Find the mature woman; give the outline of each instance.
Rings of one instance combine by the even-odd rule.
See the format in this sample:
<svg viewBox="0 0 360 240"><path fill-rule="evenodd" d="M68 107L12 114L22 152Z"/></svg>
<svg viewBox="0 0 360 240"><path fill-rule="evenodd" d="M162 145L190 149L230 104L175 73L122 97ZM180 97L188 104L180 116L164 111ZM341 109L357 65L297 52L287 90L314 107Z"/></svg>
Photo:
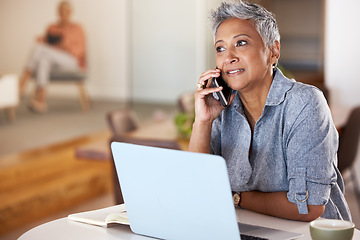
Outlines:
<svg viewBox="0 0 360 240"><path fill-rule="evenodd" d="M280 55L280 37L276 21L271 13L260 6L239 1L231 3L222 3L218 9L212 13L217 69L208 70L201 75L195 95L195 109L196 115L189 147L190 151L222 155L226 161L235 204L243 208L265 214L293 220L310 221L319 217L352 220L344 195L344 186L342 178L336 166L337 162L338 135L333 123L327 103L321 91L314 87L286 78L276 66ZM210 86L211 79L221 76L233 91L229 105L226 109L213 97L212 93L219 92L223 87L214 88Z"/></svg>
<svg viewBox="0 0 360 240"><path fill-rule="evenodd" d="M85 39L83 30L81 26L71 21L71 7L70 3L66 1L61 1L58 7L59 21L56 23L49 26L44 37L38 39L38 42L33 50L27 65L20 79L20 93L23 94L26 84L33 73L36 73L36 86L35 95L29 106L31 109L37 112L45 112L47 108L46 102L45 89L49 79L50 73L52 70L73 71L81 71L85 70L86 64L86 60Z"/></svg>

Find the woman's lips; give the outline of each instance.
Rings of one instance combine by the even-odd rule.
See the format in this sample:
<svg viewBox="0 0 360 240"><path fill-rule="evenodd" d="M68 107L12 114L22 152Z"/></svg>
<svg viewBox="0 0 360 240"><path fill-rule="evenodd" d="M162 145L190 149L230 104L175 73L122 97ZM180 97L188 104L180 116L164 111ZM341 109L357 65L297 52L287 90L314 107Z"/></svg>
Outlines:
<svg viewBox="0 0 360 240"><path fill-rule="evenodd" d="M235 69L229 70L225 73L227 73L227 75L232 76L240 74L246 70L242 68L238 68L240 69Z"/></svg>

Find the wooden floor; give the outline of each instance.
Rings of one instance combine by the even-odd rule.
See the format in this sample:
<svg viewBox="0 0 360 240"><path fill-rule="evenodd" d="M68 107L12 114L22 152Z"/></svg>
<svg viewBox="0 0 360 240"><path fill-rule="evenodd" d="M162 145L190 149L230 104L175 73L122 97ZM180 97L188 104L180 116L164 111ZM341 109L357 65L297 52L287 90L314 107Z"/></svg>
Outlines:
<svg viewBox="0 0 360 240"><path fill-rule="evenodd" d="M108 141L111 134L107 131L103 131L98 133L89 135L61 143L28 151L22 152L1 157L0 166L0 236L20 226L86 201L102 194L112 191L112 166L110 160L78 159L75 156L75 148L94 142L103 141Z"/></svg>

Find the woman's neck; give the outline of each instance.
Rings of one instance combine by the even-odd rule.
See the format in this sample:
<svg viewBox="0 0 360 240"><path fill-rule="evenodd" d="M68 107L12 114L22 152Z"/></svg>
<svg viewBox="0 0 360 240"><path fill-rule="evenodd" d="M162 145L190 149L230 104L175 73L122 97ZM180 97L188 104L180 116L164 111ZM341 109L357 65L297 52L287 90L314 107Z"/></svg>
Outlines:
<svg viewBox="0 0 360 240"><path fill-rule="evenodd" d="M61 26L64 27L64 26L68 26L72 23L71 22L70 20L64 20L60 19L58 23L60 27Z"/></svg>
<svg viewBox="0 0 360 240"><path fill-rule="evenodd" d="M271 86L272 80L272 76L268 80L264 80L262 85L257 87L252 90L248 91L238 91L238 93L240 97L245 109L247 109L243 111L246 113L248 120L253 122L253 126L258 121L261 116L266 102L267 96Z"/></svg>

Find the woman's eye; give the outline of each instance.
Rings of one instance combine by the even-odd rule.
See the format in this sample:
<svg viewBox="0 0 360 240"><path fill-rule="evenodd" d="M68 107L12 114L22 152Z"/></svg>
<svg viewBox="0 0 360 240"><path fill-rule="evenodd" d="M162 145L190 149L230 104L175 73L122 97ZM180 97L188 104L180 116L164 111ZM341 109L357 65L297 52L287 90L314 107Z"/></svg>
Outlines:
<svg viewBox="0 0 360 240"><path fill-rule="evenodd" d="M244 40L240 40L236 42L236 46L238 47L239 46L243 46L247 44L247 41Z"/></svg>
<svg viewBox="0 0 360 240"><path fill-rule="evenodd" d="M224 51L226 49L223 47L216 47L216 52L218 52L219 53Z"/></svg>

